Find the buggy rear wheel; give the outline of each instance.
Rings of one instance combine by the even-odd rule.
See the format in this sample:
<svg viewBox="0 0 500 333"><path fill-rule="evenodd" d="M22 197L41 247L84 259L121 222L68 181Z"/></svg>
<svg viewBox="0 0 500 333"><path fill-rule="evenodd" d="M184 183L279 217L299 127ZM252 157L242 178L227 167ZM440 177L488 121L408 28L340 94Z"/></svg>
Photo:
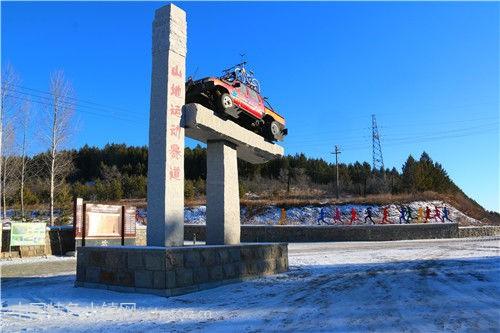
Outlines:
<svg viewBox="0 0 500 333"><path fill-rule="evenodd" d="M266 129L266 133L265 133L267 138L272 141L278 141L282 139L282 132L279 123L274 120L268 123L267 124Z"/></svg>

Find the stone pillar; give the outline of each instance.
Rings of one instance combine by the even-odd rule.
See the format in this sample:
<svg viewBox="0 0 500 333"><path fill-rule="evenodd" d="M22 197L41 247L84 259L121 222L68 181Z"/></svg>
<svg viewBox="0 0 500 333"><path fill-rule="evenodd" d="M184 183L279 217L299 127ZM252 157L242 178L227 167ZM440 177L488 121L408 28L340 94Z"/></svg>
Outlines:
<svg viewBox="0 0 500 333"><path fill-rule="evenodd" d="M185 80L186 34L186 12L171 4L156 10L153 25L152 44L152 69L148 160L148 180L147 203L148 224L147 231L147 246L176 246L183 245L184 232L183 228L184 220L184 129L181 125L181 109L185 102Z"/></svg>
<svg viewBox="0 0 500 333"><path fill-rule="evenodd" d="M237 153L235 145L227 141L221 140L207 142L207 179L206 186L207 208L206 212L207 216L206 221L206 242L211 245L236 244L240 244L240 210L237 159Z"/></svg>

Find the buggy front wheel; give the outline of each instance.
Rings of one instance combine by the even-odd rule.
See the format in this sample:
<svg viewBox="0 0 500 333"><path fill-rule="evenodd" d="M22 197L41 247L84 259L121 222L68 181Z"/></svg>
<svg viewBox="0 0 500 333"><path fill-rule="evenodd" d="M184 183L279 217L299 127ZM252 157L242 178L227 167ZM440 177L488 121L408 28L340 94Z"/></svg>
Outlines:
<svg viewBox="0 0 500 333"><path fill-rule="evenodd" d="M233 101L231 97L228 93L223 93L220 97L220 110L226 113L226 112L234 107L234 105Z"/></svg>

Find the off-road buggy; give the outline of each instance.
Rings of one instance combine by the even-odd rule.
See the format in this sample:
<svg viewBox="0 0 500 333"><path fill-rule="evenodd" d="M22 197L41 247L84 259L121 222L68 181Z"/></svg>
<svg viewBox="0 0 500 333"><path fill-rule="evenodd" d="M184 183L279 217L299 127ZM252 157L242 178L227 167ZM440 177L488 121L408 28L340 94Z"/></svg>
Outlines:
<svg viewBox="0 0 500 333"><path fill-rule="evenodd" d="M209 77L194 81L190 78L186 83L186 103L198 103L215 111L216 114L224 119L231 119L240 125L259 134L269 141L282 141L288 131L285 127L285 119L273 110L266 98L261 96L259 82L254 77L252 72L247 72L245 68L246 61L223 71L223 75L219 77Z"/></svg>

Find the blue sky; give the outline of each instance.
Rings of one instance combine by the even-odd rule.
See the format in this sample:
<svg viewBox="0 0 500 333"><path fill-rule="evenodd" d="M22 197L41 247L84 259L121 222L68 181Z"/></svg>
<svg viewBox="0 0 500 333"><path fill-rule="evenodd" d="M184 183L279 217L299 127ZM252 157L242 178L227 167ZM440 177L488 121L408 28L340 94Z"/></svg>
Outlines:
<svg viewBox="0 0 500 333"><path fill-rule="evenodd" d="M469 195L488 209L499 211L499 41L500 3L426 3L326 2L316 3L227 3L179 2L179 6L188 12L188 73L200 77L219 74L221 70L240 61L242 52L261 82L263 92L277 110L287 118L290 133L284 144L287 154L303 152L310 156L333 161L332 150L335 144L342 146L341 162L371 161L371 114L376 114L381 134L385 166L400 168L410 153L417 157L425 150L445 167L452 179ZM110 142L147 145L151 58L151 21L160 2L132 3L26 3L2 2L2 64L11 63L23 79L19 92L36 95L48 90L48 77L53 70L63 69L75 88L77 98L83 101L77 110L78 130L68 146L79 147L86 143L99 146ZM44 106L34 102L35 109Z"/></svg>

